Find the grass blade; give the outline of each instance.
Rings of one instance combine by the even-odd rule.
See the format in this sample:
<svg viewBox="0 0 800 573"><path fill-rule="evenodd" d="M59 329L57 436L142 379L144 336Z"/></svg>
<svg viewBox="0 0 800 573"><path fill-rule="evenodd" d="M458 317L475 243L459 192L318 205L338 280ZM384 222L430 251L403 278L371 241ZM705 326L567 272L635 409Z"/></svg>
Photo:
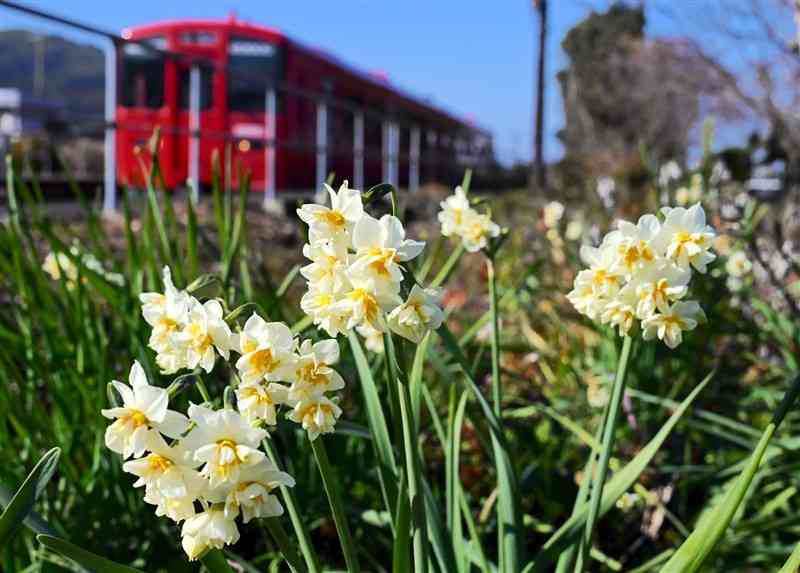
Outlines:
<svg viewBox="0 0 800 573"><path fill-rule="evenodd" d="M349 332L348 338L359 376L369 427L378 464L378 470L387 511L393 512L397 506L397 496L396 483L398 470L389 434L388 427L372 372L358 337L354 332Z"/></svg>
<svg viewBox="0 0 800 573"><path fill-rule="evenodd" d="M755 476L771 438L800 394L800 375L793 382L776 411L770 423L764 431L760 440L750 457L747 465L742 473L718 505L702 517L693 531L661 571L665 573L692 573L699 570L725 532L743 500Z"/></svg>
<svg viewBox="0 0 800 573"><path fill-rule="evenodd" d="M0 517L0 547L6 546L32 510L36 500L43 490L55 471L60 453L59 448L53 448L44 455L27 477L8 504Z"/></svg>
<svg viewBox="0 0 800 573"><path fill-rule="evenodd" d="M688 408L712 378L713 373L707 376L685 399L651 440L627 465L610 479L604 489L599 516L607 512L622 495L629 490L649 464ZM548 571L547 567L556 560L562 551L577 540L585 525L588 513L588 504L584 504L550 537L534 560L525 567L524 573Z"/></svg>
<svg viewBox="0 0 800 573"><path fill-rule="evenodd" d="M64 556L95 573L142 573L140 570L120 564L95 554L79 547L63 539L46 535L38 535L37 540L43 545L52 551ZM218 571L221 573L225 570L211 570L215 573ZM229 568L226 573L231 573Z"/></svg>

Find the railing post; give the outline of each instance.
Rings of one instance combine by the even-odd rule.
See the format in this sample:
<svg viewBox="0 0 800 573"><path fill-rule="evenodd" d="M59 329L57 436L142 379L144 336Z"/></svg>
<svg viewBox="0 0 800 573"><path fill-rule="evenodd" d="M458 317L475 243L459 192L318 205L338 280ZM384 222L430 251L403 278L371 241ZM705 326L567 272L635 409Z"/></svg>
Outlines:
<svg viewBox="0 0 800 573"><path fill-rule="evenodd" d="M420 144L421 136L419 127L415 125L410 129L409 146L409 192L413 193L419 190L420 171L419 167L420 155Z"/></svg>
<svg viewBox="0 0 800 573"><path fill-rule="evenodd" d="M189 148L188 152L189 174L192 198L196 205L199 199L200 177L200 74L200 66L193 64L190 70L190 95L189 102L190 106L189 115Z"/></svg>
<svg viewBox="0 0 800 573"><path fill-rule="evenodd" d="M381 144L382 158L382 164L381 179L385 182L390 182L390 156L391 152L390 125L388 120L384 119L382 122L382 140Z"/></svg>
<svg viewBox="0 0 800 573"><path fill-rule="evenodd" d="M400 132L399 125L395 122L389 122L389 129L390 150L389 159L389 176L388 181L396 187L399 185L399 170L400 148Z"/></svg>
<svg viewBox="0 0 800 573"><path fill-rule="evenodd" d="M354 163L353 168L353 188L363 190L364 180L364 117L362 112L356 112L353 119L354 125L353 159Z"/></svg>
<svg viewBox="0 0 800 573"><path fill-rule="evenodd" d="M265 185L263 201L263 209L268 210L274 208L276 201L276 175L275 171L276 143L276 93L274 87L271 87L266 90L265 101L265 146L264 169Z"/></svg>
<svg viewBox="0 0 800 573"><path fill-rule="evenodd" d="M324 189L323 185L327 177L327 155L328 151L327 106L324 100L317 101L316 122L316 185L315 194L324 196Z"/></svg>
<svg viewBox="0 0 800 573"><path fill-rule="evenodd" d="M117 44L112 40L105 50L105 108L104 112L105 124L104 155L104 185L103 212L112 212L116 210L116 195L117 191L116 172L116 129L117 63Z"/></svg>

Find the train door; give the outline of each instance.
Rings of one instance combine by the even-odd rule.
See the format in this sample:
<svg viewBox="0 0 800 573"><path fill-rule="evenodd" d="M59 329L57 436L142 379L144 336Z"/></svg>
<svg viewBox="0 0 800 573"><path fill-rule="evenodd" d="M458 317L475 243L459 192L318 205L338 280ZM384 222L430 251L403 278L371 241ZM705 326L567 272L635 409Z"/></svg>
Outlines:
<svg viewBox="0 0 800 573"><path fill-rule="evenodd" d="M252 189L264 191L269 182L268 165L277 166L278 148L267 148L267 140L277 135L278 116L282 113L282 97L278 89L281 76L282 62L280 46L257 39L232 36L229 41L228 52L227 83L228 130L232 138L232 182L238 186L239 166L251 175ZM270 90L275 94L270 104ZM268 161L269 153L273 153L272 160Z"/></svg>
<svg viewBox="0 0 800 573"><path fill-rule="evenodd" d="M191 169L192 160L191 145L192 136L196 134L199 140L198 156L200 185L209 185L211 181L211 159L215 150L222 154L225 144L225 112L223 103L216 95L215 85L221 76L217 66L222 44L222 40L216 31L205 31L189 30L178 32L176 39L176 49L187 57L175 61L177 90L174 141L175 151L173 164L176 177L176 184L183 185L192 176ZM199 116L197 125L193 125L191 118L192 94L192 69L194 65L199 76Z"/></svg>
<svg viewBox="0 0 800 573"><path fill-rule="evenodd" d="M142 187L145 183L145 177L141 166L140 159L148 163L147 144L150 137L156 127L167 128L170 123L170 112L165 89L167 62L162 52L158 51L167 45L164 37L154 37L146 40L146 43L156 49L151 49L146 45L135 43L124 44L120 52L120 61L118 104L116 116L117 136L118 177L121 183Z"/></svg>

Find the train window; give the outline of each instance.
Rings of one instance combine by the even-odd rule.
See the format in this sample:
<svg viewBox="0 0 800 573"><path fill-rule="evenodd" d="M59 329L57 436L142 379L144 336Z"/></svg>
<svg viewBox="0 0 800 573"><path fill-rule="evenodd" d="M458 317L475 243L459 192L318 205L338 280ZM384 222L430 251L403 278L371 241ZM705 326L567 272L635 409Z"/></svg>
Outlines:
<svg viewBox="0 0 800 573"><path fill-rule="evenodd" d="M213 70L206 67L200 66L200 110L207 110L213 107ZM190 68L181 66L179 70L179 105L180 109L190 109Z"/></svg>
<svg viewBox="0 0 800 573"><path fill-rule="evenodd" d="M265 92L270 87L276 87L281 78L281 56L279 47L268 43L250 39L232 38L229 45L228 80L228 108L233 111L263 112L265 108Z"/></svg>
<svg viewBox="0 0 800 573"><path fill-rule="evenodd" d="M121 98L121 106L128 107L161 108L164 103L165 58L163 54L139 44L130 43L125 45L122 51ZM163 46L164 38L147 39L147 43L157 48Z"/></svg>
<svg viewBox="0 0 800 573"><path fill-rule="evenodd" d="M184 32L179 35L179 40L181 44L198 45L213 45L217 43L217 34L213 32L204 31L206 32Z"/></svg>

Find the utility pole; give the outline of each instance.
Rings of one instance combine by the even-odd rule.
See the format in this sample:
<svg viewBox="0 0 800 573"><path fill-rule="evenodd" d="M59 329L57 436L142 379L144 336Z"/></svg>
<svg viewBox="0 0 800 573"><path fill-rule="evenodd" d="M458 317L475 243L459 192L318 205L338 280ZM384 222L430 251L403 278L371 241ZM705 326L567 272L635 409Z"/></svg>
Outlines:
<svg viewBox="0 0 800 573"><path fill-rule="evenodd" d="M546 189L546 182L545 161L543 156L545 80L546 49L547 33L547 10L548 0L532 0L534 7L538 13L539 24L537 76L535 90L535 110L534 143L532 169L529 182L529 186L532 193L544 193Z"/></svg>

